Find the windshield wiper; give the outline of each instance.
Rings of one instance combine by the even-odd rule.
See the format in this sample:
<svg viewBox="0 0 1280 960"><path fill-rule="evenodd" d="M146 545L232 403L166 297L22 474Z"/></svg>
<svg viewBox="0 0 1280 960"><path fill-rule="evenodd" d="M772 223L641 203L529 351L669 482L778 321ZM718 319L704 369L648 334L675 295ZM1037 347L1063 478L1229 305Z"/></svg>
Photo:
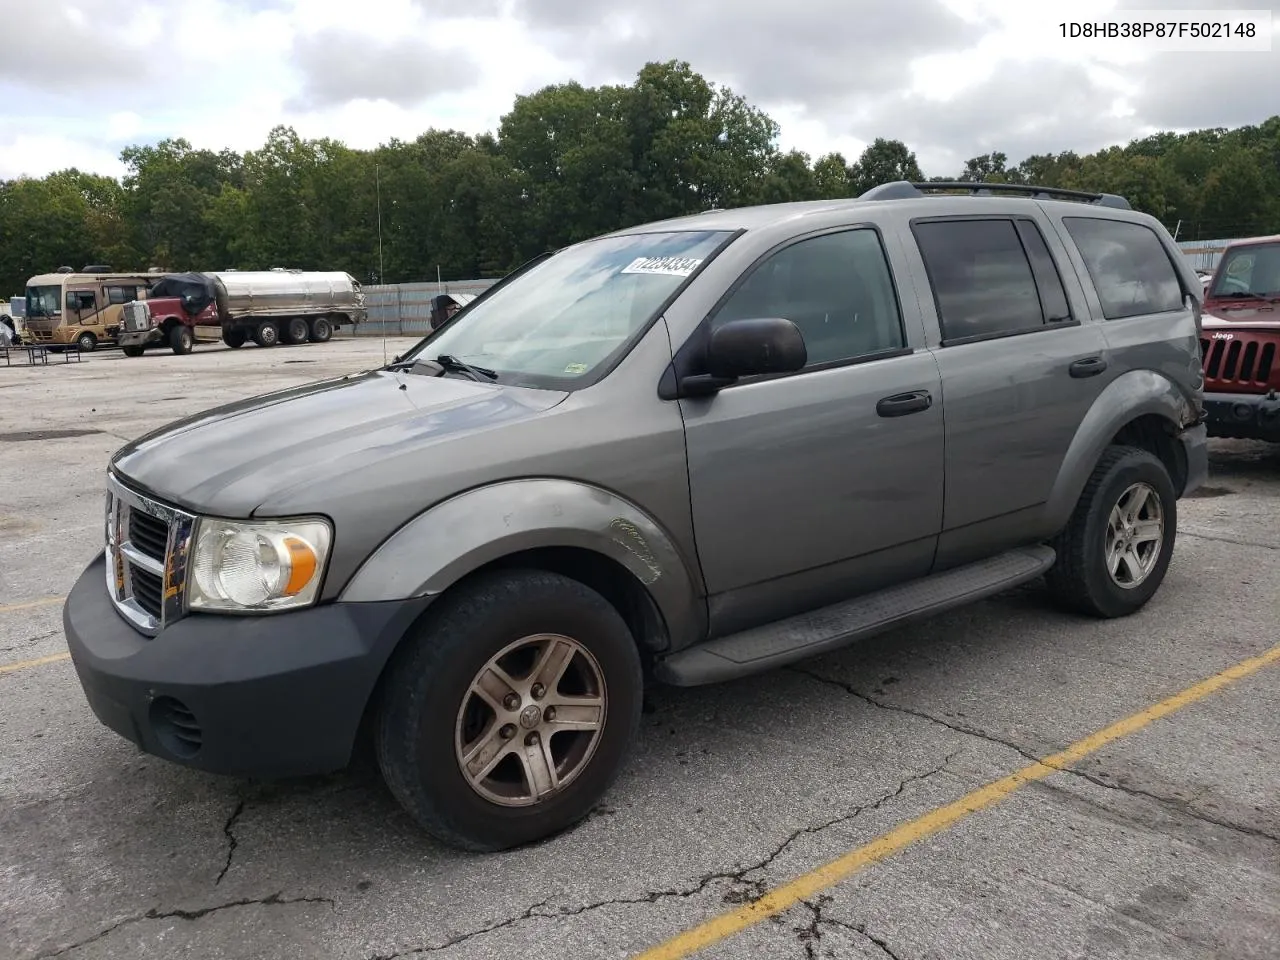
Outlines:
<svg viewBox="0 0 1280 960"><path fill-rule="evenodd" d="M435 361L447 371L465 373L474 380L480 382L497 380L499 374L495 371L487 368L473 366L454 356L446 354L435 357Z"/></svg>

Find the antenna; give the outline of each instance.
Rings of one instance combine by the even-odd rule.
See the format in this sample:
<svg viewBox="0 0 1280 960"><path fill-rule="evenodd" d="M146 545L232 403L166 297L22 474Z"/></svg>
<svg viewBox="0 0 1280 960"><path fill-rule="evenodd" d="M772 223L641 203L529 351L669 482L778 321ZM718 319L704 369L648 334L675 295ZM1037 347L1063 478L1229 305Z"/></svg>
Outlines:
<svg viewBox="0 0 1280 960"><path fill-rule="evenodd" d="M379 285L386 287L383 262L382 219L380 188L380 165L375 163L375 174L377 217L378 251L379 263L378 275ZM386 320L385 315L382 324L382 342L384 367L387 363L387 345Z"/></svg>

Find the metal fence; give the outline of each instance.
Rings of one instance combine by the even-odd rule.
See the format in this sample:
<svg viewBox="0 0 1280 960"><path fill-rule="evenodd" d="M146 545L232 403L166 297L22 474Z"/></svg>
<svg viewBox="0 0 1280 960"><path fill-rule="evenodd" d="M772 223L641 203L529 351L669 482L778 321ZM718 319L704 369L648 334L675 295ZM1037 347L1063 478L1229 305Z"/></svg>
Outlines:
<svg viewBox="0 0 1280 960"><path fill-rule="evenodd" d="M1235 239L1215 239L1211 240L1182 241L1177 244L1194 270L1212 270L1216 269L1224 250L1229 245L1238 241Z"/></svg>
<svg viewBox="0 0 1280 960"><path fill-rule="evenodd" d="M430 329L431 300L440 293L478 294L496 282L497 278L459 281L372 285L363 287L368 315L367 320L353 329L358 336L424 336Z"/></svg>
<svg viewBox="0 0 1280 960"><path fill-rule="evenodd" d="M496 278L456 281L373 285L364 287L368 319L353 330L360 336L423 336L430 331L429 323L432 298L441 293L478 294L497 282ZM1237 241L1233 238L1177 242L1193 269L1211 270L1216 268L1225 247Z"/></svg>

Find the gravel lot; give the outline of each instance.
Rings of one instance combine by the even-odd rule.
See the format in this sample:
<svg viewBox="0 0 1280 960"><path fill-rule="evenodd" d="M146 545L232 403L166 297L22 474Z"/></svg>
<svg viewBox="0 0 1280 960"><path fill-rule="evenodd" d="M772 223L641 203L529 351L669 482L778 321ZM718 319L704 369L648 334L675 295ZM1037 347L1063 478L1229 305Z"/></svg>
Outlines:
<svg viewBox="0 0 1280 960"><path fill-rule="evenodd" d="M333 777L274 784L215 778L142 755L91 716L65 652L59 600L100 548L104 466L115 448L157 425L223 402L381 363L382 342L337 340L328 344L268 350L201 345L192 356L93 354L79 364L0 368L0 958L13 958L490 958L635 956L1182 690L1273 647L1280 635L1280 449L1242 443L1215 445L1210 487L1181 505L1181 538L1163 590L1140 616L1103 624L1049 612L1036 585L799 667L710 689L652 691L638 755L603 807L577 830L532 848L489 857L444 850L415 832L366 763ZM759 922L706 945L704 957L996 960L1003 958L1280 958L1280 663L1273 663L1101 747L1064 772L1052 773ZM389 341L388 356L412 342Z"/></svg>

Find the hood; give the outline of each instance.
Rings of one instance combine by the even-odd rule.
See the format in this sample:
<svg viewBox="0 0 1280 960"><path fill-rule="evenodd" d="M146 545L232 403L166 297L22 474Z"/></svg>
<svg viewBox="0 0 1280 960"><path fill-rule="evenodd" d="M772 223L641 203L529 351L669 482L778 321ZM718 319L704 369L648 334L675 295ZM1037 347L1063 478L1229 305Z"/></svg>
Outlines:
<svg viewBox="0 0 1280 960"><path fill-rule="evenodd" d="M365 469L394 449L424 445L525 420L551 408L567 397L567 393L476 382L467 379L377 371L319 382L227 405L172 423L122 447L111 460L118 474L157 497L197 513L248 518L263 502L298 484L320 482Z"/></svg>
<svg viewBox="0 0 1280 960"><path fill-rule="evenodd" d="M1280 306L1259 303L1257 307L1252 307L1238 310L1234 309L1228 312L1207 312L1202 315L1202 325L1204 329L1226 329L1244 327L1266 331L1280 330Z"/></svg>

